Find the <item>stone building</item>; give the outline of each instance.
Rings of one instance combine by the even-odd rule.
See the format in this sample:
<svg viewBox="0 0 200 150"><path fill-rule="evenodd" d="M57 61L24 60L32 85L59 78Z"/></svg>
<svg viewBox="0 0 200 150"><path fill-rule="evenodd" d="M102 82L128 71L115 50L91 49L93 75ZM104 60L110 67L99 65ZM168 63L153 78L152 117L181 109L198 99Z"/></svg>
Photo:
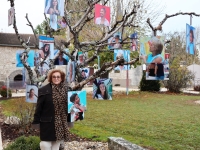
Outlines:
<svg viewBox="0 0 200 150"><path fill-rule="evenodd" d="M24 68L17 68L16 65L16 51L19 50L24 50L15 33L0 33L0 81L2 82L6 81L7 77L8 77L11 82L14 81L22 81L22 69ZM30 42L29 46L34 50L34 44L36 40L35 41L34 35L30 34L22 34L20 35L24 41L27 41L29 38L30 36Z"/></svg>

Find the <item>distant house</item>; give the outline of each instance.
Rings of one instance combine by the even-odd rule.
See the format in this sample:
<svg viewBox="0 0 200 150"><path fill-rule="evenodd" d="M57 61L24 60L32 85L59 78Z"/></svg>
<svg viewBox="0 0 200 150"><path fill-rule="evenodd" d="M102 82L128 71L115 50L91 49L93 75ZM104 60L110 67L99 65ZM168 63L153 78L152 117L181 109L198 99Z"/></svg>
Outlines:
<svg viewBox="0 0 200 150"><path fill-rule="evenodd" d="M193 73L194 73L195 76L193 81L193 85L200 85L200 65L194 64L191 65L186 68Z"/></svg>

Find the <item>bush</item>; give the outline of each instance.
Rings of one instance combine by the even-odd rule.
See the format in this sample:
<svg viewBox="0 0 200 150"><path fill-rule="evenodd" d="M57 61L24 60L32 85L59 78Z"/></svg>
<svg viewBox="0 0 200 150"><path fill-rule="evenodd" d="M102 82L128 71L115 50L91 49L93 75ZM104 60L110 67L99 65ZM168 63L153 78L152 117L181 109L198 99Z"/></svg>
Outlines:
<svg viewBox="0 0 200 150"><path fill-rule="evenodd" d="M8 145L4 150L40 150L40 149L39 145L40 141L39 137L35 136L30 136L28 137L22 136L18 138L14 141L14 142Z"/></svg>
<svg viewBox="0 0 200 150"><path fill-rule="evenodd" d="M189 71L186 66L180 66L180 60L178 58L174 58L170 66L169 79L170 80L166 81L163 82L166 88L171 92L180 93L182 88L186 88L189 84L194 78L194 74Z"/></svg>
<svg viewBox="0 0 200 150"><path fill-rule="evenodd" d="M146 80L146 73L147 72L143 71L143 75L141 80L140 83L139 87L140 91L160 91L160 84L159 80Z"/></svg>
<svg viewBox="0 0 200 150"><path fill-rule="evenodd" d="M7 97L7 87L6 86L2 86L0 89L0 95L3 97ZM8 96L11 97L12 97L12 93L10 89L8 91Z"/></svg>

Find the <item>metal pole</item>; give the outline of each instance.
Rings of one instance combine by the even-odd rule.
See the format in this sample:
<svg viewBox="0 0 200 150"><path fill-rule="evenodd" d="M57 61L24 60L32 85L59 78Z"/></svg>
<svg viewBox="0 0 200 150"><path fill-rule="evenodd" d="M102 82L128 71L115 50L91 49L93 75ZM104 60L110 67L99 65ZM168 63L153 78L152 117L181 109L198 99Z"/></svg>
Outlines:
<svg viewBox="0 0 200 150"><path fill-rule="evenodd" d="M126 78L126 93L128 96L129 92L129 85L128 78L129 80L128 71L128 63L127 65ZM127 52L127 63L128 61L128 50L124 51Z"/></svg>
<svg viewBox="0 0 200 150"><path fill-rule="evenodd" d="M9 98L9 79L7 75L7 98Z"/></svg>

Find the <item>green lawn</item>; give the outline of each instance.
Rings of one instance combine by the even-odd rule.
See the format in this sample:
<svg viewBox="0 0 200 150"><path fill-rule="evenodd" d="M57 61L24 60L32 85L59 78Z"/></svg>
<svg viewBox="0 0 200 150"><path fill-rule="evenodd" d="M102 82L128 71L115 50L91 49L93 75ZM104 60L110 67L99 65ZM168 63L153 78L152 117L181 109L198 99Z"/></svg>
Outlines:
<svg viewBox="0 0 200 150"><path fill-rule="evenodd" d="M107 141L107 138L111 136L118 137L122 137L127 140L131 142L147 148L158 150L200 150L200 106L194 103L195 100L200 100L200 96L193 96L169 94L163 94L143 92L131 92L128 96L121 94L115 95L112 101L93 100L91 96L88 94L87 110L85 113L85 120L76 122L74 128L70 131L82 137L90 138L94 140L103 141ZM5 112L9 105L5 105L9 103L4 101L0 103L3 107Z"/></svg>

